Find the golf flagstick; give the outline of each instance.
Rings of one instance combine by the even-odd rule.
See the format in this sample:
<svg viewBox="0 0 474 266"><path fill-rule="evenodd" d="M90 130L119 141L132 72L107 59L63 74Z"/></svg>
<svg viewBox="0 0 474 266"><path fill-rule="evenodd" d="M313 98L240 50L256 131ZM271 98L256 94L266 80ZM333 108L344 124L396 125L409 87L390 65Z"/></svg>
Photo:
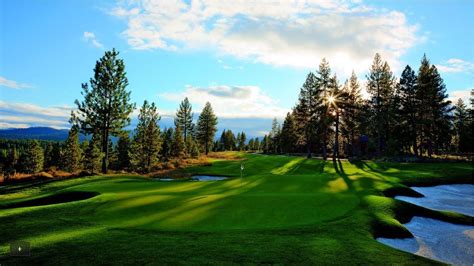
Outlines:
<svg viewBox="0 0 474 266"><path fill-rule="evenodd" d="M243 173L244 167L242 162L240 167L241 173L241 182L243 182Z"/></svg>

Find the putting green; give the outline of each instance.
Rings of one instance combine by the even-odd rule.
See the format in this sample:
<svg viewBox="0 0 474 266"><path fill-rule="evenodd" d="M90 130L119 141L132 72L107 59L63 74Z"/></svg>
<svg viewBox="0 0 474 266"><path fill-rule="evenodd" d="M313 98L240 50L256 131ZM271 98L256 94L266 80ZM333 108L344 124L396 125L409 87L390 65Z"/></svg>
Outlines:
<svg viewBox="0 0 474 266"><path fill-rule="evenodd" d="M45 263L65 263L72 257L75 262L86 264L96 260L120 263L148 262L179 263L227 262L246 263L313 263L327 261L346 263L363 263L402 262L431 263L431 261L381 245L373 239L374 223L402 228L393 211L396 201L383 196L381 191L399 186L401 182L459 182L472 176L472 165L459 163L449 164L400 164L367 162L351 163L347 161L332 162L294 157L254 155L245 154L244 159L244 177L240 179L240 161L216 160L209 166L191 167L183 170L188 173L231 176L228 180L200 182L192 181L160 182L138 176L99 176L52 182L41 186L22 185L7 188L1 196L0 222L2 228L0 263L34 262ZM91 192L99 195L87 199L48 205L13 208L8 206L21 206L22 202L41 202L41 198L67 192ZM32 248L30 258L8 257L8 243L19 240L30 241Z"/></svg>

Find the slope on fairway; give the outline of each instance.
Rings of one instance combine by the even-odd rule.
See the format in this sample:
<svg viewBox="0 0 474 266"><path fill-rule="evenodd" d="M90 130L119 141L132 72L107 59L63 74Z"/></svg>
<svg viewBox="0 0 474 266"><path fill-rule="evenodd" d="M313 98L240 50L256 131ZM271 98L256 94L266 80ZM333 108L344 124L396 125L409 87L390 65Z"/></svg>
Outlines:
<svg viewBox="0 0 474 266"><path fill-rule="evenodd" d="M425 259L386 247L373 240L370 227L373 219L383 219L396 223L390 210L394 200L380 196L380 191L393 186L417 170L410 165L379 165L374 163L354 164L344 161L337 164L295 157L246 155L244 177L240 178L240 161L221 160L213 162L212 166L192 167L184 170L189 173L231 176L230 180L207 182L180 181L176 182L159 182L139 176L99 176L54 182L41 186L22 189L0 196L1 204L9 204L69 191L87 191L101 194L90 199L59 204L0 210L0 222L6 230L2 230L0 262L62 262L71 257L79 263L87 263L97 259L123 263L142 262L231 262L302 263L324 261L337 259L341 262L430 262ZM9 241L24 240L31 242L33 257L25 259L6 257ZM428 175L444 175L437 167L426 165L418 178ZM463 176L472 171L472 166L459 164L457 175ZM376 255L380 250L384 251L384 255Z"/></svg>

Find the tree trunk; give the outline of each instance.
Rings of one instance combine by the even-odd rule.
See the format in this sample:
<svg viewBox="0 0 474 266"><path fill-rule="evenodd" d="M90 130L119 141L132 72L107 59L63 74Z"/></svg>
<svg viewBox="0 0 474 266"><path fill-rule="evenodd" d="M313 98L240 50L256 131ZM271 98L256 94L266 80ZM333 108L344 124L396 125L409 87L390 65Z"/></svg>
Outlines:
<svg viewBox="0 0 474 266"><path fill-rule="evenodd" d="M103 174L107 174L108 170L108 165L107 165L109 153L108 148L108 130L105 130L103 134L102 152L104 153L104 157L102 159L102 172Z"/></svg>
<svg viewBox="0 0 474 266"><path fill-rule="evenodd" d="M324 124L323 140L322 150L323 152L323 160L327 160L327 126L325 125Z"/></svg>
<svg viewBox="0 0 474 266"><path fill-rule="evenodd" d="M418 150L416 136L415 136L413 140L413 146L414 154L417 158L418 156Z"/></svg>
<svg viewBox="0 0 474 266"><path fill-rule="evenodd" d="M312 157L311 146L312 142L311 144L311 137L309 133L308 134L308 129L306 129L307 149L307 158L311 158Z"/></svg>
<svg viewBox="0 0 474 266"><path fill-rule="evenodd" d="M339 142L338 138L339 132L339 111L336 110L336 115L335 132L335 138L333 152L333 160L336 160L339 156Z"/></svg>
<svg viewBox="0 0 474 266"><path fill-rule="evenodd" d="M354 150L355 152L355 145L354 136L354 132L352 129L351 134L351 145L349 153L350 156L353 157L355 153Z"/></svg>

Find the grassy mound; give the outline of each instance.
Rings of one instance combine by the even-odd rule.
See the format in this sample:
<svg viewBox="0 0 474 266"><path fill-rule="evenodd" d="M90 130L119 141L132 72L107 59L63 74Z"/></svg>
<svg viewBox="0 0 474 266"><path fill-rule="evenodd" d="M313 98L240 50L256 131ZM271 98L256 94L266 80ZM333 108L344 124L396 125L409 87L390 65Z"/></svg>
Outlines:
<svg viewBox="0 0 474 266"><path fill-rule="evenodd" d="M12 203L4 205L0 205L0 209L16 208L25 207L41 206L46 205L59 204L68 202L77 201L88 199L99 195L99 192L76 191L66 191L68 192L63 192L42 197Z"/></svg>

